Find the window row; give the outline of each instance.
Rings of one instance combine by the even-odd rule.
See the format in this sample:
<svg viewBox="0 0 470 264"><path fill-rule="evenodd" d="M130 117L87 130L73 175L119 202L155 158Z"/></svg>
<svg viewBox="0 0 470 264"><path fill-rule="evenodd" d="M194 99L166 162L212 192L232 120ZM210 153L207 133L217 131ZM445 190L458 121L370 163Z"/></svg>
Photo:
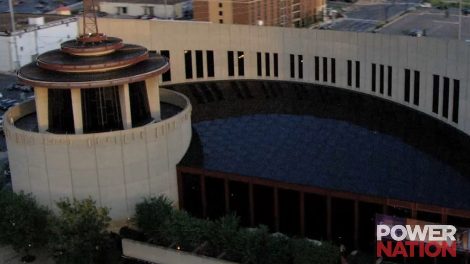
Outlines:
<svg viewBox="0 0 470 264"><path fill-rule="evenodd" d="M451 80L447 77L442 77L442 90L441 87L441 77L438 75L433 75L433 90L432 111L437 114L439 114L439 107L440 97L442 97L442 102L441 104L442 110L440 114L445 118L449 118L449 111L451 111L451 118L454 123L458 123L459 113L460 82L459 80L455 79L452 80L452 90L451 87ZM452 101L449 99L452 98Z"/></svg>
<svg viewBox="0 0 470 264"><path fill-rule="evenodd" d="M236 53L233 51L229 51L227 52L228 70L228 76L235 76L235 65L237 65L238 71L237 70L238 76L243 76L245 75L244 64L245 59L245 55L243 51L237 51ZM235 59L235 55L237 56Z"/></svg>
<svg viewBox="0 0 470 264"><path fill-rule="evenodd" d="M257 76L263 76L262 71L263 73L263 58L264 58L264 62L265 76L270 78L271 74L271 67L272 65L273 67L273 75L274 77L278 77L279 73L278 72L279 67L278 64L278 53L274 53L273 52L272 57L270 53L264 53L264 56L262 52L257 52ZM271 63L271 56L273 62L271 66Z"/></svg>
<svg viewBox="0 0 470 264"><path fill-rule="evenodd" d="M419 105L420 97L420 72L415 70L413 72L413 77L412 75L412 71L409 69L405 69L404 88L404 101L409 103L411 100L411 93L413 96L412 100L414 105L418 106Z"/></svg>
<svg viewBox="0 0 470 264"><path fill-rule="evenodd" d="M328 58L324 57L321 58L322 62L320 63L320 57L315 55L314 60L314 77L315 81L320 81L320 66L322 66L322 81L324 82L328 82ZM330 60L330 68L331 66L330 77L331 83L336 83L336 61L333 57Z"/></svg>
<svg viewBox="0 0 470 264"><path fill-rule="evenodd" d="M206 64L207 77L214 77L214 51L210 50L205 51L206 55L206 59L204 59L204 51L200 50L194 50L195 58L196 78L204 78L204 60ZM184 50L185 70L185 75L186 79L193 79L193 52L190 50Z"/></svg>
<svg viewBox="0 0 470 264"><path fill-rule="evenodd" d="M295 68L296 62L296 58L297 60L297 75L299 79L303 79L303 55L298 55L290 54L290 76L291 78L295 78L296 76L296 66Z"/></svg>
<svg viewBox="0 0 470 264"><path fill-rule="evenodd" d="M389 96L392 96L392 67L383 65L382 64L378 65L372 62L371 88L371 92L376 92L378 86L378 89L379 93L383 95L385 92L385 83L387 84L386 86L387 92L385 93ZM387 79L385 79L385 71L388 73L386 73ZM377 76L377 70L379 74L378 79ZM378 85L377 86L377 81L378 81Z"/></svg>
<svg viewBox="0 0 470 264"><path fill-rule="evenodd" d="M358 61L347 60L347 85L349 86L353 86L353 73L355 77L355 88L360 88L360 62ZM354 63L354 68L353 65L353 61Z"/></svg>

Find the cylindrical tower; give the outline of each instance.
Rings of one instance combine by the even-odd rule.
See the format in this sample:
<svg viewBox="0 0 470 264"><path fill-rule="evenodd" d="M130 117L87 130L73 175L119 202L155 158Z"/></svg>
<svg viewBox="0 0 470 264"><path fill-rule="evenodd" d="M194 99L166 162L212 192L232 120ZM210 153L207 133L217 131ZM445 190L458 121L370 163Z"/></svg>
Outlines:
<svg viewBox="0 0 470 264"><path fill-rule="evenodd" d="M123 219L132 216L135 204L145 196L165 194L177 203L178 194L176 167L188 148L191 138L191 105L185 96L175 92L158 88L158 77L170 67L167 59L141 46L123 43L121 39L106 36L92 30L98 28L88 25L82 35L75 40L63 43L60 49L41 54L35 62L21 68L18 73L19 81L34 87L35 101L28 101L11 108L5 115L4 127L8 149L14 191L32 192L41 204L53 207L55 202L64 197L86 198L91 196L102 206L110 207L113 219Z"/></svg>

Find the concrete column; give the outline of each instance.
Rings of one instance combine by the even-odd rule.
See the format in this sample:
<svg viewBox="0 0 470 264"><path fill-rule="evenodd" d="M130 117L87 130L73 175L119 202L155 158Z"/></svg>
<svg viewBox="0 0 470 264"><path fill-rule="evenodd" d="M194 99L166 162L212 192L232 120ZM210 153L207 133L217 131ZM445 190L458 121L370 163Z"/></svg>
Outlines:
<svg viewBox="0 0 470 264"><path fill-rule="evenodd" d="M39 132L43 133L47 131L49 126L48 111L48 88L42 87L36 87L34 88L35 96L35 100L37 117L38 127Z"/></svg>
<svg viewBox="0 0 470 264"><path fill-rule="evenodd" d="M119 95L120 101L121 115L124 129L128 129L132 128L132 121L130 105L129 87L128 83L123 85L119 86Z"/></svg>
<svg viewBox="0 0 470 264"><path fill-rule="evenodd" d="M153 77L146 80L145 81L146 88L150 111L152 118L156 121L160 121L161 119L160 101L159 88L158 82L156 77Z"/></svg>
<svg viewBox="0 0 470 264"><path fill-rule="evenodd" d="M71 89L72 108L73 110L73 117L75 132L75 134L83 134L83 123L82 114L81 93L81 89Z"/></svg>

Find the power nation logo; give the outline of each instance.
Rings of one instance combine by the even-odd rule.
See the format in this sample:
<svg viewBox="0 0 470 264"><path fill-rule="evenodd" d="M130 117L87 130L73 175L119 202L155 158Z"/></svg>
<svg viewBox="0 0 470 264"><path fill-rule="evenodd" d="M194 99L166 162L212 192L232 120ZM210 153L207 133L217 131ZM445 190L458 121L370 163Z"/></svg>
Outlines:
<svg viewBox="0 0 470 264"><path fill-rule="evenodd" d="M419 257L429 257L433 258L440 257L458 257L460 253L468 253L470 250L470 240L469 229L456 228L455 226L451 225L436 224L409 218L401 218L378 214L376 217L376 253L377 257L393 258L398 257L410 258Z"/></svg>
<svg viewBox="0 0 470 264"><path fill-rule="evenodd" d="M455 236L457 229L451 225L426 225L422 226L418 225L396 225L390 226L381 224L377 226L377 257L396 257L400 256L405 257L457 257L456 239Z"/></svg>

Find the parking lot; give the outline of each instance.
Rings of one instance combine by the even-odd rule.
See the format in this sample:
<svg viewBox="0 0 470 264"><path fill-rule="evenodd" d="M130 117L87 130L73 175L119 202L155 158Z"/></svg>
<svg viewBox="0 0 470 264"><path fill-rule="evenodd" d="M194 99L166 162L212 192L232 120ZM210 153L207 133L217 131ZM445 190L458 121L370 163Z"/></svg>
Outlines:
<svg viewBox="0 0 470 264"><path fill-rule="evenodd" d="M334 20L322 27L324 29L330 29L344 31L367 32L373 31L378 27L385 23L394 19L406 12L411 8L415 8L420 2L417 0L409 0L405 1L393 0L386 0L382 1L370 2L362 1L352 4L345 4L339 5L338 2L328 2L335 10L342 9L341 14L345 17Z"/></svg>
<svg viewBox="0 0 470 264"><path fill-rule="evenodd" d="M45 13L53 10L60 6L61 4L67 6L81 1L77 0L67 0L63 1L45 0L12 0L14 7L14 11L17 13L31 13L36 14ZM8 0L0 0L0 13L9 11Z"/></svg>
<svg viewBox="0 0 470 264"><path fill-rule="evenodd" d="M449 10L449 14L447 17L444 10L432 9L422 9L415 12L406 14L393 22L381 28L378 32L390 34L406 34L411 30L417 30L415 29L423 30L426 37L451 38L458 38L458 10L456 9ZM470 16L462 16L462 40L470 40Z"/></svg>
<svg viewBox="0 0 470 264"><path fill-rule="evenodd" d="M16 88L14 89L9 88L16 83L16 76L9 74L0 74L0 107L2 104L2 100L14 100L18 103L22 101L26 100L32 96L33 96L33 92L29 91L30 92L23 91L19 89L21 86L14 87ZM3 133L0 133L0 152L6 151L6 145L4 135ZM3 118L4 110L0 109L0 117L1 115Z"/></svg>

